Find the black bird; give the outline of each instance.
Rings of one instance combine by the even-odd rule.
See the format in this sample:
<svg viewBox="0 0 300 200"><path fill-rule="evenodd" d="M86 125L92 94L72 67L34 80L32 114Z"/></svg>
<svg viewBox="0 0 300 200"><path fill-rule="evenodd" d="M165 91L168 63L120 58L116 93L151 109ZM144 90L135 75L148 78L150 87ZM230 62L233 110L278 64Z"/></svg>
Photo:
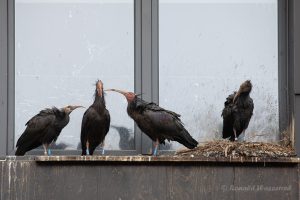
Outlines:
<svg viewBox="0 0 300 200"><path fill-rule="evenodd" d="M63 128L69 123L70 118L69 116L71 112L77 108L81 107L83 106L70 106L70 105L60 109L53 107L52 109L48 108L42 110L36 115L29 120L26 124L27 127L23 133L18 140L16 145L17 149L15 153L16 156L23 156L26 152L43 145L44 149L44 155L50 155L51 153L49 146L51 143L56 141Z"/></svg>
<svg viewBox="0 0 300 200"><path fill-rule="evenodd" d="M104 140L109 130L110 124L110 116L109 112L106 107L103 88L103 84L101 80L98 80L96 83L95 98L93 103L86 111L83 116L82 122L81 133L81 137L82 155L92 155L97 146L101 143L102 150L102 154L104 154Z"/></svg>
<svg viewBox="0 0 300 200"><path fill-rule="evenodd" d="M250 97L250 93L252 89L252 85L250 80L248 80L241 84L241 85L238 91L228 96L224 104L225 106L222 112L223 122L223 130L222 134L223 134L222 138L228 138L228 136L231 141L237 140L237 139L241 133L244 133L248 126L251 118L253 114L254 104L252 98Z"/></svg>
<svg viewBox="0 0 300 200"><path fill-rule="evenodd" d="M135 93L129 92L114 89L110 89L106 91L114 91L123 94L126 98L128 103L127 110L128 115L136 122L139 128L155 142L155 148L152 155L157 155L157 149L159 144L165 144L165 139L179 142L188 148L191 149L195 148L199 143L194 139L191 136L188 132L184 127L180 119L180 115L174 112L160 108L157 104L153 103L149 103L139 98Z"/></svg>

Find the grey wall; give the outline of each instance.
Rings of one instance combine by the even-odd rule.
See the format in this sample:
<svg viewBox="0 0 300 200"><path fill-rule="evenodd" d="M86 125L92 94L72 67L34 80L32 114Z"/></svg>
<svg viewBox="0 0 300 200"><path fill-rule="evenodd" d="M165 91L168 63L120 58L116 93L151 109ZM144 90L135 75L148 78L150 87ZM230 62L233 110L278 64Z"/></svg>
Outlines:
<svg viewBox="0 0 300 200"><path fill-rule="evenodd" d="M286 164L282 163L277 166L269 163L239 164L221 163L200 164L202 163L161 163L157 164L149 162L132 162L128 163L108 162L57 162L51 163L26 160L20 160L16 161L12 158L12 160L0 161L0 200L14 199L31 200L53 199L58 200L62 199L66 200L85 199L120 199L124 200L129 199L157 199L161 200L166 199L243 199L288 199L295 200L299 199L299 185L298 164Z"/></svg>

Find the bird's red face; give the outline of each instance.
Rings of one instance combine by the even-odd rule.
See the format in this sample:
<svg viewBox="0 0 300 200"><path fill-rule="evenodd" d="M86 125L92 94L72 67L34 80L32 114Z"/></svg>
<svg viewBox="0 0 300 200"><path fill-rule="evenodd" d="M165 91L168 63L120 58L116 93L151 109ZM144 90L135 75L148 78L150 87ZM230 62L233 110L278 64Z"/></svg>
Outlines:
<svg viewBox="0 0 300 200"><path fill-rule="evenodd" d="M96 88L98 96L102 97L103 93L103 84L101 80L98 80L96 84Z"/></svg>
<svg viewBox="0 0 300 200"><path fill-rule="evenodd" d="M128 102L132 102L136 97L136 94L131 92L128 92L123 95L126 97L126 98Z"/></svg>
<svg viewBox="0 0 300 200"><path fill-rule="evenodd" d="M108 89L104 91L112 91L117 92L124 95L128 102L132 102L136 97L136 94L132 92L130 92L114 89Z"/></svg>

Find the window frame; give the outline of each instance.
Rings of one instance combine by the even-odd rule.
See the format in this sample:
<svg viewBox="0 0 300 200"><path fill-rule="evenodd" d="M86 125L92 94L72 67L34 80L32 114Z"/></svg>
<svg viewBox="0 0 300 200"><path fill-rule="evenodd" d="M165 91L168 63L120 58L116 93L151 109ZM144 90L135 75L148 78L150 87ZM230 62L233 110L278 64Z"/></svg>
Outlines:
<svg viewBox="0 0 300 200"><path fill-rule="evenodd" d="M300 138L295 137L295 131L299 132L294 126L298 127L300 115L297 111L297 105L300 104L300 80L295 77L300 68L300 62L299 57L295 56L299 51L300 34L295 34L300 32L300 21L298 12L294 10L300 11L300 3L294 0L278 0L278 66L279 116L279 124L280 132L286 130L290 138L292 145L295 145L297 150L300 151ZM134 85L136 93L141 93L144 100L159 103L159 40L159 0L134 0L134 67L135 81ZM15 70L14 72L15 58L14 52L15 44L14 24L15 10L15 0L0 0L0 155L14 155L14 116L15 108L14 94ZM153 147L152 141L146 135L141 133L135 123L135 150L108 150L107 155L125 155L150 154ZM54 150L55 155L61 155L80 154L80 150ZM41 154L40 150L34 150L31 154ZM171 151L163 151L163 154ZM295 103L298 103L295 108Z"/></svg>

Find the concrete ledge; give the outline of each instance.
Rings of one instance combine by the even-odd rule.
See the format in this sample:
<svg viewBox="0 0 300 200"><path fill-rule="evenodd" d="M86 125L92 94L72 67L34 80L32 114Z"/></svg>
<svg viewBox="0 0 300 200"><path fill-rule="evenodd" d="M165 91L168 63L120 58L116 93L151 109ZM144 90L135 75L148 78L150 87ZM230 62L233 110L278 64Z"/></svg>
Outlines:
<svg viewBox="0 0 300 200"><path fill-rule="evenodd" d="M205 199L241 199L245 200L260 199L284 199L299 200L299 158L261 159L235 159L225 158L221 159L168 156L153 157L149 156L52 156L7 156L0 160L0 200L17 199L30 200L53 199L75 200L80 199L143 199L147 200L160 199L168 200L179 199L188 199L192 200Z"/></svg>
<svg viewBox="0 0 300 200"><path fill-rule="evenodd" d="M147 156L143 155L133 156L78 156L71 156L23 156L19 157L13 156L9 156L5 157L5 160L11 160L9 161L18 160L33 160L37 162L153 162L157 163L164 162L176 162L181 163L179 162L200 163L210 163L214 162L219 163L288 163L295 164L300 163L300 158L296 157L269 158L254 157L250 158L235 158L229 157L225 158L203 157L185 157L173 155L171 156Z"/></svg>

